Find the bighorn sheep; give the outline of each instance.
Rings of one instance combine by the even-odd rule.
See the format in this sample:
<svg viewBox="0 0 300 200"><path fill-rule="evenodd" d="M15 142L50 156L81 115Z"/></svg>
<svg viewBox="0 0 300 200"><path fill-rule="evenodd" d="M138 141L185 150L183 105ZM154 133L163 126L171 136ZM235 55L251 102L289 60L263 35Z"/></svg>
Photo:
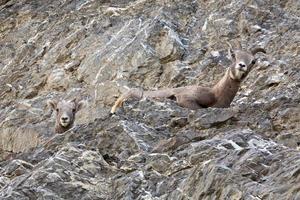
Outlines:
<svg viewBox="0 0 300 200"><path fill-rule="evenodd" d="M47 102L48 106L50 106L51 109L56 111L56 118L55 129L55 133L62 133L68 130L73 126L75 119L75 115L82 107L84 103L83 101L77 101L76 97L74 100L68 101L63 100L61 101L54 100L50 100Z"/></svg>
<svg viewBox="0 0 300 200"><path fill-rule="evenodd" d="M155 91L145 91L137 89L132 89L118 98L111 110L111 113L115 113L118 107L122 106L124 101L128 99L138 99L146 98L159 99L166 98L171 99L176 101L178 105L186 108L195 109L211 107L217 107L222 108L229 107L235 96L240 86L241 81L246 77L257 60L254 56L256 53L261 52L266 53L264 49L260 48L256 48L251 51L237 50L234 51L230 48L231 57L235 59L233 63L226 71L224 76L211 88L194 85L190 86L175 88L168 88Z"/></svg>

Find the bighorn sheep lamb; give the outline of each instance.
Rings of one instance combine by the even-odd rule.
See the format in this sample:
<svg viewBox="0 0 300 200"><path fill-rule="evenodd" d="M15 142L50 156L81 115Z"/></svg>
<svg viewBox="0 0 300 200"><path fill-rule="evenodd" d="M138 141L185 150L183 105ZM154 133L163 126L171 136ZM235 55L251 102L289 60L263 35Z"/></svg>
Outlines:
<svg viewBox="0 0 300 200"><path fill-rule="evenodd" d="M72 128L75 120L75 115L83 106L84 102L82 101L77 101L76 97L74 100L68 101L63 100L61 101L54 100L50 100L46 103L50 106L51 109L56 111L56 118L55 129L55 133L62 133Z"/></svg>
<svg viewBox="0 0 300 200"><path fill-rule="evenodd" d="M122 106L124 101L128 99L138 99L146 98L159 99L166 98L171 99L176 101L179 106L185 107L191 109L195 109L211 107L217 107L222 108L229 107L235 96L240 86L241 81L246 77L257 60L254 56L256 53L261 52L266 53L264 49L260 48L256 48L251 51L237 50L234 51L230 49L231 56L234 60L233 64L227 69L224 76L212 87L204 87L196 85L176 88L168 88L155 91L145 91L137 89L132 89L127 92L117 99L114 105L111 110L111 113L115 113L118 107Z"/></svg>

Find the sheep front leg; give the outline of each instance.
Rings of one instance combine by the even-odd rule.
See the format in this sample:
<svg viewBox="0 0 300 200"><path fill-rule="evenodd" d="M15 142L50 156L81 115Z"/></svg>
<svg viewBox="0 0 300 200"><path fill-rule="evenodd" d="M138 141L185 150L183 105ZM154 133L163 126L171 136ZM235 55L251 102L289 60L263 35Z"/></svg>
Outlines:
<svg viewBox="0 0 300 200"><path fill-rule="evenodd" d="M202 106L198 104L196 99L188 95L182 95L178 94L180 95L175 95L177 104L182 107L188 108L194 110L202 108Z"/></svg>

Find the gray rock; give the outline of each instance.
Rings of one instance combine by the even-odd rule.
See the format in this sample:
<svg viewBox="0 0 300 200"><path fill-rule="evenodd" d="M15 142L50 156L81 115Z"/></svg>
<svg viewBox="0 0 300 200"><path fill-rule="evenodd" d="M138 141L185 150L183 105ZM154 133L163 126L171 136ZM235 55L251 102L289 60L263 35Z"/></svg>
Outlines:
<svg viewBox="0 0 300 200"><path fill-rule="evenodd" d="M299 1L181 1L177 0L155 1L134 0L110 1L50 1L0 0L0 199L196 199L299 199L299 163L300 103L299 8ZM239 42L243 48L248 49L258 46L266 49L267 54L257 54L258 62L243 83L230 108L212 108L193 111L180 107L172 100L156 101L152 100L128 101L114 116L109 114L110 108L119 95L130 88L143 88L147 90L196 84L207 86L213 85L222 75L230 64L227 41L235 48ZM50 112L46 104L47 99L70 99L75 97L87 100L87 106L77 114L75 128L62 134L53 134L55 114Z"/></svg>

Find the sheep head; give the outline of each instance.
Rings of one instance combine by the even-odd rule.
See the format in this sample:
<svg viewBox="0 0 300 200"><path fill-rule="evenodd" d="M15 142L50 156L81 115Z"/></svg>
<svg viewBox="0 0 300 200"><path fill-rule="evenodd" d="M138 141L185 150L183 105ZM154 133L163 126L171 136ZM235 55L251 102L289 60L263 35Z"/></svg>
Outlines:
<svg viewBox="0 0 300 200"><path fill-rule="evenodd" d="M73 126L75 120L75 116L78 111L83 107L84 103L83 101L79 101L75 98L74 100L68 101L63 100L61 101L54 100L50 100L49 99L48 104L52 110L56 111L56 132L63 132L67 130ZM59 131L62 130L64 131Z"/></svg>
<svg viewBox="0 0 300 200"><path fill-rule="evenodd" d="M248 74L251 70L252 68L255 64L257 60L255 57L255 54L259 52L266 53L266 52L264 49L260 48L256 48L250 51L241 50L237 50L233 51L232 48L230 51L232 59L233 57L234 59L234 64L231 66L230 71L230 77L235 80L240 81L242 81Z"/></svg>

